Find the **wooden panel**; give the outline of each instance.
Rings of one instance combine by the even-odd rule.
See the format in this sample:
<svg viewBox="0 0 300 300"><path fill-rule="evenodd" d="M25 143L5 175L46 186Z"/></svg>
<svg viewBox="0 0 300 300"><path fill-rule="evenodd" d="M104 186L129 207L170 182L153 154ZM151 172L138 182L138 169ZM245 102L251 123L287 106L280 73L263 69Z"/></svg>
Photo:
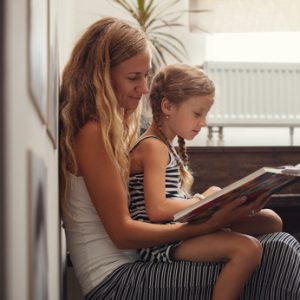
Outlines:
<svg viewBox="0 0 300 300"><path fill-rule="evenodd" d="M202 192L209 187L213 185L223 187L245 176L261 167L266 166L275 167L289 164L294 165L300 163L300 147L195 147L187 149L190 159L190 167L193 172L195 181L193 187L193 192ZM300 241L300 183L299 181L282 190L277 194L272 196L267 206L275 211L279 214L283 221L284 226L283 230L292 234Z"/></svg>
<svg viewBox="0 0 300 300"><path fill-rule="evenodd" d="M300 163L300 147L190 147L188 151L190 163L190 167L193 173L195 181L193 187L193 192L202 192L207 188L213 185L223 187L245 176L263 166L275 167L288 164L293 165ZM293 193L295 194L300 193L300 182L297 182L281 191L280 193L288 194Z"/></svg>
<svg viewBox="0 0 300 300"><path fill-rule="evenodd" d="M300 241L300 194L281 194L279 195L273 195L267 205L267 207L273 210L278 213L283 221L283 230L292 234Z"/></svg>

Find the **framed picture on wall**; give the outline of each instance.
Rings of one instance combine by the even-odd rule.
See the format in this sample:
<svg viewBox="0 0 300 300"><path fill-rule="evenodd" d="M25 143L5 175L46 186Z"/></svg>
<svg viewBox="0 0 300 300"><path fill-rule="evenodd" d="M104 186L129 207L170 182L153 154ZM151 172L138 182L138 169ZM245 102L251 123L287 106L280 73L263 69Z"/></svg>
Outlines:
<svg viewBox="0 0 300 300"><path fill-rule="evenodd" d="M28 166L29 174L28 178L29 192L29 250L29 284L29 299L36 300L48 300L48 262L47 239L46 216L45 210L46 208L46 189L47 175L45 163L42 158L37 155L32 151L28 151Z"/></svg>
<svg viewBox="0 0 300 300"><path fill-rule="evenodd" d="M47 86L48 82L48 0L29 0L29 61L29 89L32 100L43 123L46 123L47 103L47 94L48 90Z"/></svg>
<svg viewBox="0 0 300 300"><path fill-rule="evenodd" d="M4 117L7 112L4 102L5 102L5 86L4 82L5 74L5 67L4 69L5 62L4 51L6 46L5 43L5 36L9 30L5 26L5 15L7 11L5 8L4 1L0 1L0 100L0 140L3 146L0 147L0 246L0 299L6 299L7 280L6 260L8 259L7 232L7 219L8 219L6 210L7 202L6 197L6 193L5 189L7 185L6 182L7 178L6 167L6 160L7 156L6 151L6 147L4 147L8 140L6 127L7 122Z"/></svg>
<svg viewBox="0 0 300 300"><path fill-rule="evenodd" d="M59 86L59 69L58 48L57 25L57 0L49 0L49 15L48 13L49 21L49 56L48 79L48 90L47 113L47 131L53 143L54 148L58 147L57 146L58 140L58 108Z"/></svg>

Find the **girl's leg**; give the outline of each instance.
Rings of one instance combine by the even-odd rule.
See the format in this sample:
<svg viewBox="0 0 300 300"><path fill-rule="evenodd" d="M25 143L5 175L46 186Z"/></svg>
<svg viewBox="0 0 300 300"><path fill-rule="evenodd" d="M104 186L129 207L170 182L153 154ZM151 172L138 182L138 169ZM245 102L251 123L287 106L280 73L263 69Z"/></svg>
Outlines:
<svg viewBox="0 0 300 300"><path fill-rule="evenodd" d="M232 224L231 224L230 228L234 231L246 234L253 235L261 235L269 233L277 232L281 232L283 226L281 218L271 209L263 209L257 213L254 216L250 216L239 220Z"/></svg>
<svg viewBox="0 0 300 300"><path fill-rule="evenodd" d="M212 234L201 236L187 240L174 249L173 256L176 260L183 260L209 262L225 261L226 263L217 280L213 294L213 300L230 300L239 299L242 291L247 281L259 264L261 260L262 252L262 248L258 240L252 237L232 232L221 231Z"/></svg>

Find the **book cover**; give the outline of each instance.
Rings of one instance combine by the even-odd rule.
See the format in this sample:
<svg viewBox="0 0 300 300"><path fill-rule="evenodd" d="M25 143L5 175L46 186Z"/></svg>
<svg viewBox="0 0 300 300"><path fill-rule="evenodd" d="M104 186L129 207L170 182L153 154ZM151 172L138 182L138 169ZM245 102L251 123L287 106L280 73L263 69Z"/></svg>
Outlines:
<svg viewBox="0 0 300 300"><path fill-rule="evenodd" d="M247 203L254 200L263 193L267 192L270 194L277 192L284 187L300 179L300 163L294 167L292 166L277 168L264 167L233 183L227 186L221 190L211 195L189 207L179 212L174 215L174 221L185 222L202 222L206 220L217 210L223 205L233 200L242 196L247 196Z"/></svg>

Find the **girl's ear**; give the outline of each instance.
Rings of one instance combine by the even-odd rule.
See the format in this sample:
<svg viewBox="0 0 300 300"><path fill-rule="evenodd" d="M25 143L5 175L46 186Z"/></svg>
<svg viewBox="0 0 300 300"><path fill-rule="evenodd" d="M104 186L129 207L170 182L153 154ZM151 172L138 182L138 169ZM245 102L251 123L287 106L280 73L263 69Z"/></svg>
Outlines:
<svg viewBox="0 0 300 300"><path fill-rule="evenodd" d="M161 102L161 109L163 113L163 114L168 115L170 115L172 111L174 104L173 104L165 97L164 97Z"/></svg>

